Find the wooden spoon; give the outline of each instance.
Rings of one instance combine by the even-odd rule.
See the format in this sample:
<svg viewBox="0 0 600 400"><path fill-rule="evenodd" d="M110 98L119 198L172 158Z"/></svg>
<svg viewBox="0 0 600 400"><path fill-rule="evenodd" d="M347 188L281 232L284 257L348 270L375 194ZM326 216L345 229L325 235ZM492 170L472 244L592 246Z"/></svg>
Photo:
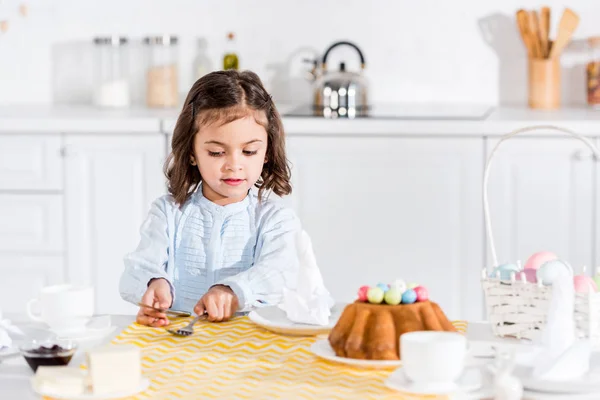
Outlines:
<svg viewBox="0 0 600 400"><path fill-rule="evenodd" d="M519 9L516 14L517 23L521 36L526 48L529 58L535 57L534 52L533 45L529 33L529 19L527 11Z"/></svg>
<svg viewBox="0 0 600 400"><path fill-rule="evenodd" d="M580 19L578 15L574 13L570 8L566 8L562 15L559 23L558 32L555 40L549 55L550 59L551 58L558 56L568 44L573 34L579 23Z"/></svg>
<svg viewBox="0 0 600 400"><path fill-rule="evenodd" d="M528 13L529 23L529 28L531 39L533 45L534 51L534 58L544 58L544 51L541 42L539 32L539 25L537 12L535 10Z"/></svg>
<svg viewBox="0 0 600 400"><path fill-rule="evenodd" d="M541 45L542 47L543 57L546 58L548 57L550 51L549 44L550 22L550 7L542 7L541 10L539 24L539 33Z"/></svg>

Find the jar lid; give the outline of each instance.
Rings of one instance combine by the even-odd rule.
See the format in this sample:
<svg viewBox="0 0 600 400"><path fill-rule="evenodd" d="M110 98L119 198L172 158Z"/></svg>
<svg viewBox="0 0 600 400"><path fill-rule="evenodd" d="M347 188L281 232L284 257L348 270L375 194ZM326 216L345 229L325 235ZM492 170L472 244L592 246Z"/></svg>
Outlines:
<svg viewBox="0 0 600 400"><path fill-rule="evenodd" d="M159 35L155 36L149 36L144 38L144 44L159 45L167 46L172 45L176 45L178 41L178 37L174 35Z"/></svg>
<svg viewBox="0 0 600 400"><path fill-rule="evenodd" d="M126 37L118 36L104 36L100 37L95 37L94 39L94 43L98 45L108 45L117 46L124 45L128 43L128 39Z"/></svg>

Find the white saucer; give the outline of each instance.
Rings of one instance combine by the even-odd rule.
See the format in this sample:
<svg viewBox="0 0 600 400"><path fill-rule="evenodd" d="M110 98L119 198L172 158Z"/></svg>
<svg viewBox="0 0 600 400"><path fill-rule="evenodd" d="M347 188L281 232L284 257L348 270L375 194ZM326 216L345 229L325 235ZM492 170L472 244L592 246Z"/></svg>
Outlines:
<svg viewBox="0 0 600 400"><path fill-rule="evenodd" d="M64 340L70 340L80 342L82 342L100 339L114 332L117 326L112 324L110 316L96 316L91 320L83 330L74 332L68 332L52 331L56 336L57 339Z"/></svg>
<svg viewBox="0 0 600 400"><path fill-rule="evenodd" d="M407 378L402 368L399 368L391 374L385 382L386 386L395 390L407 393L425 395L448 395L458 393L467 393L479 390L483 384L483 379L480 368L467 368L457 382L439 383L435 384L431 383L418 385L414 383Z"/></svg>
<svg viewBox="0 0 600 400"><path fill-rule="evenodd" d="M380 369L387 368L396 368L402 365L400 360L367 360L355 359L344 357L338 357L335 353L327 339L321 339L312 344L310 348L310 351L317 356L323 359L334 362L364 368Z"/></svg>
<svg viewBox="0 0 600 400"><path fill-rule="evenodd" d="M118 326L113 325L103 328L89 328L83 331L79 332L60 334L56 333L56 338L60 340L70 340L74 341L81 342L89 341L103 338L115 331Z"/></svg>
<svg viewBox="0 0 600 400"><path fill-rule="evenodd" d="M257 308L248 314L249 319L257 325L272 332L285 335L304 336L313 336L328 333L335 325L347 303L337 303L332 307L328 325L322 326L292 322L287 317L285 312L277 306L270 306Z"/></svg>
<svg viewBox="0 0 600 400"><path fill-rule="evenodd" d="M532 377L532 367L524 366L519 365L515 369L513 374L522 382L524 388L530 391L550 393L572 394L579 393L596 393L598 399L600 396L600 369L596 368L592 369L589 373L575 380L561 381L553 381L540 379Z"/></svg>
<svg viewBox="0 0 600 400"><path fill-rule="evenodd" d="M150 383L149 379L142 377L142 378L138 387L131 391L113 392L114 393L100 395L91 393L86 393L81 395L75 396L56 391L42 391L38 390L37 386L32 384L34 391L39 395L53 398L59 400L65 399L74 400L102 400L115 399L133 396L145 390L149 387Z"/></svg>

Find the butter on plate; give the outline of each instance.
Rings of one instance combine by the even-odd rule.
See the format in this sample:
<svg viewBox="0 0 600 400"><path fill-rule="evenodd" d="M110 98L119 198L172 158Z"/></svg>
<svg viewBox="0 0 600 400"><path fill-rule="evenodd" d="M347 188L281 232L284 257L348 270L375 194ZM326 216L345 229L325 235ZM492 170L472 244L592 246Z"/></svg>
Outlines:
<svg viewBox="0 0 600 400"><path fill-rule="evenodd" d="M93 349L87 351L87 362L92 389L93 394L107 394L117 392L129 392L134 390L139 387L142 378L141 369L141 353L139 348L131 345L108 345Z"/></svg>

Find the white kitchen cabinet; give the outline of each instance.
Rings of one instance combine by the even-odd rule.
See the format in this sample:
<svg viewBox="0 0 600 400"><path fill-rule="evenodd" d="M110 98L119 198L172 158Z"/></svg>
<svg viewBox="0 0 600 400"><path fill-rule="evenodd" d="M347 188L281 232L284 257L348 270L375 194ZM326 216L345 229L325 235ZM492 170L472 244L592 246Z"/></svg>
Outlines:
<svg viewBox="0 0 600 400"><path fill-rule="evenodd" d="M593 240L594 212L593 198L594 188L593 162L585 145L579 141L568 137L519 137L503 142L495 155L490 175L489 188L490 208L499 263L521 260L523 264L532 253L544 250L553 251L572 265L577 274L585 264L589 268L592 264L595 244ZM488 154L496 143L495 139L488 141ZM491 267L491 257L488 249L488 263Z"/></svg>
<svg viewBox="0 0 600 400"><path fill-rule="evenodd" d="M399 278L422 284L429 289L431 299L439 303L450 318L482 319L483 313L483 298L479 273L483 263L483 241L481 188L484 147L482 138L398 137L309 137L293 136L287 142L289 157L293 164L292 177L294 192L288 202L295 208L305 228L312 238L317 260L327 286L337 301L353 301L360 286L392 281Z"/></svg>
<svg viewBox="0 0 600 400"><path fill-rule="evenodd" d="M16 190L47 191L57 191L62 189L62 172L61 139L60 135L9 135L0 137L0 191Z"/></svg>
<svg viewBox="0 0 600 400"><path fill-rule="evenodd" d="M119 279L123 270L123 256L136 248L139 238L139 230L153 200L166 192L162 167L166 154L164 137L158 134L129 136L125 135L87 136L66 135L65 140L65 190L67 253L67 277L70 282L94 284L96 291L97 313L135 313L137 308L121 300L118 290Z"/></svg>
<svg viewBox="0 0 600 400"><path fill-rule="evenodd" d="M0 193L0 253L5 252L62 253L64 248L63 241L64 232L63 227L63 209L62 196L54 194L42 194Z"/></svg>

